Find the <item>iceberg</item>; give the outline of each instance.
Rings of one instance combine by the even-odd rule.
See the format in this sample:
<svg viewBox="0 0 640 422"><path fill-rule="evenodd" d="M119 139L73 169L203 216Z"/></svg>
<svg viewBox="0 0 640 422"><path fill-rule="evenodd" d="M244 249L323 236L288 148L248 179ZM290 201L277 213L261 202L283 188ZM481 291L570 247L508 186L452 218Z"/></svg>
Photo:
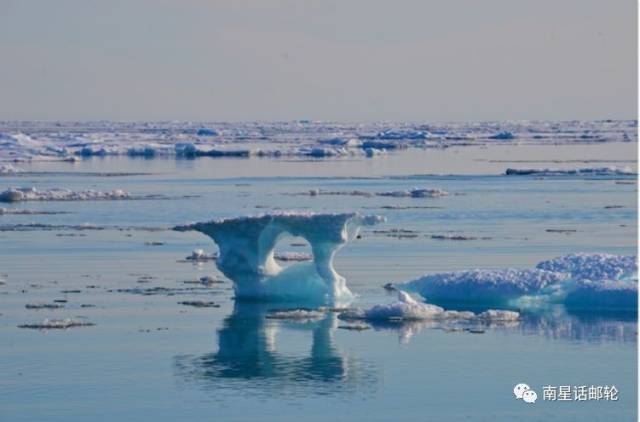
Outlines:
<svg viewBox="0 0 640 422"><path fill-rule="evenodd" d="M441 304L445 303L494 304L523 307L536 306L545 303L562 303L572 308L629 309L637 309L638 293L637 257L599 253L576 253L541 262L533 269L474 270L429 274L408 282L392 285L396 288L419 293L430 302Z"/></svg>
<svg viewBox="0 0 640 422"><path fill-rule="evenodd" d="M383 216L366 216L356 213L319 214L313 213L285 212L282 213L214 220L210 221L174 227L178 231L194 230L205 234L213 239L219 247L220 251L216 264L219 270L233 282L237 298L322 300L332 302L338 300L351 299L353 295L346 285L346 280L336 272L333 266L333 259L337 251L358 235L361 226L374 225L384 221ZM283 269L276 261L274 255L275 246L281 238L288 235L302 237L310 244L314 261L297 263Z"/></svg>

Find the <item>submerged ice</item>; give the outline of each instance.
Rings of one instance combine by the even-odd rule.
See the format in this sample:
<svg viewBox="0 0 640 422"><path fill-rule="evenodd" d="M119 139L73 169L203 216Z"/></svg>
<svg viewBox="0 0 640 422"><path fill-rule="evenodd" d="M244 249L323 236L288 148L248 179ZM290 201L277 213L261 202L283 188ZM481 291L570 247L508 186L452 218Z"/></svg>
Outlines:
<svg viewBox="0 0 640 422"><path fill-rule="evenodd" d="M626 309L637 309L638 280L637 271L637 257L598 253L576 253L541 262L533 269L472 270L430 274L411 281L394 285L398 288L416 292L423 296L427 301L435 303L471 303L528 306L544 303L563 303L571 307Z"/></svg>
<svg viewBox="0 0 640 422"><path fill-rule="evenodd" d="M357 213L324 214L290 212L249 217L222 219L176 227L180 231L194 230L206 234L216 242L221 252L216 263L221 272L234 282L236 297L325 300L332 301L341 299L352 298L352 294L346 285L346 280L335 271L333 264L334 254L349 241L356 237L361 226L378 224L385 219L378 216L364 216ZM283 268L276 262L274 254L275 246L281 238L288 235L302 237L309 243L313 256L313 262L302 262Z"/></svg>

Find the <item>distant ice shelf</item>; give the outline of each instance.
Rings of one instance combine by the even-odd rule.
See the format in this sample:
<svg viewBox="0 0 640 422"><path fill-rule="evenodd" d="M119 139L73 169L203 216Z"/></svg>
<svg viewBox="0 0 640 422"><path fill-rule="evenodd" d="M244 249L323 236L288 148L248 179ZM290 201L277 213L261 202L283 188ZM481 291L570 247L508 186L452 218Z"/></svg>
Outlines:
<svg viewBox="0 0 640 422"><path fill-rule="evenodd" d="M219 247L220 251L216 264L222 273L233 281L236 297L241 298L276 299L280 300L295 299L329 302L352 298L353 294L347 287L345 279L334 270L333 261L336 252L348 242L357 237L360 227L374 225L384 221L383 217L371 215L367 216L355 213L321 214L312 213L287 212L254 216L222 219L174 227L178 231L194 230L205 234L213 239ZM302 262L283 268L277 263L274 253L275 246L281 238L288 235L302 237L309 243L313 256L313 262Z"/></svg>

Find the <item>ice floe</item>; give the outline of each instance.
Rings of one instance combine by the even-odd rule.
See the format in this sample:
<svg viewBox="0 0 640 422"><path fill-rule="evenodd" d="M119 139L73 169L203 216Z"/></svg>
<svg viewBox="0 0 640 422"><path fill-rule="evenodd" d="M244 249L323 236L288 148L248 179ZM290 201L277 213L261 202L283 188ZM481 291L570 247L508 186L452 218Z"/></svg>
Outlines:
<svg viewBox="0 0 640 422"><path fill-rule="evenodd" d="M206 253L203 249L196 249L192 251L191 255L187 256L185 259L191 261L198 262L202 262L214 260L218 258L218 254L212 253L214 254L210 254Z"/></svg>
<svg viewBox="0 0 640 422"><path fill-rule="evenodd" d="M57 309L62 308L65 306L59 303L29 303L25 305L26 310L27 309Z"/></svg>
<svg viewBox="0 0 640 422"><path fill-rule="evenodd" d="M360 190L342 191L332 191L320 189L312 189L306 192L300 194L304 195L315 196L327 195L328 196L352 196L373 197L377 196L384 197L407 198L435 198L449 195L448 192L438 188L414 188L402 190L379 192L372 192Z"/></svg>
<svg viewBox="0 0 640 422"><path fill-rule="evenodd" d="M84 319L74 318L67 318L65 319L45 319L39 323L34 323L24 324L18 325L18 328L33 329L43 330L56 329L66 329L76 327L84 327L96 325Z"/></svg>
<svg viewBox="0 0 640 422"><path fill-rule="evenodd" d="M298 308L296 309L273 310L267 313L266 317L264 318L271 319L292 320L297 321L311 321L324 319L326 317L326 313L320 310L317 310L305 308Z"/></svg>
<svg viewBox="0 0 640 422"><path fill-rule="evenodd" d="M446 310L442 307L427 303L421 303L412 298L406 291L398 290L398 301L388 304L382 304L376 305L368 309L357 309L347 311L339 315L339 319L348 320L389 321L399 322L404 321L437 320L470 320L497 321L511 321L519 319L519 313L514 311L494 310L489 310L479 314L467 311Z"/></svg>
<svg viewBox="0 0 640 422"><path fill-rule="evenodd" d="M574 280L620 280L620 279L637 277L637 256L608 254L604 253L575 253L540 262L535 268L551 271L565 273L569 273Z"/></svg>
<svg viewBox="0 0 640 422"><path fill-rule="evenodd" d="M274 259L282 261L308 261L313 260L313 255L308 253L298 252L274 252Z"/></svg>
<svg viewBox="0 0 640 422"><path fill-rule="evenodd" d="M472 270L430 274L411 281L394 285L394 287L417 292L430 302L437 303L458 303L493 304L517 306L536 306L542 303L563 303L571 307L630 309L637 308L638 281L637 274L637 257L607 254L588 253L578 253L557 258L539 263L535 269Z"/></svg>
<svg viewBox="0 0 640 422"><path fill-rule="evenodd" d="M10 188L4 191L0 192L0 202L44 201L71 201L94 200L112 200L133 199L132 195L122 190L118 189L111 191L100 191L92 190L74 191L67 189L50 189L40 190L34 187L23 187L21 188Z"/></svg>
<svg viewBox="0 0 640 422"><path fill-rule="evenodd" d="M0 215L47 215L64 214L69 213L66 211L56 211L38 210L22 209L6 208L0 207Z"/></svg>
<svg viewBox="0 0 640 422"><path fill-rule="evenodd" d="M403 148L445 148L451 146L481 146L497 142L540 143L592 143L637 141L637 121L567 121L561 122L527 121L438 123L422 124L375 122L362 124L327 122L309 122L303 125L298 122L205 123L181 122L50 122L24 121L0 122L0 161L23 161L42 160L73 161L95 157L122 156L149 158L164 157L186 158L207 157L245 157L251 155L276 158L287 157L336 158L354 156L370 157Z"/></svg>
<svg viewBox="0 0 640 422"><path fill-rule="evenodd" d="M548 176L563 176L567 175L576 176L633 176L637 174L628 167L587 167L589 168L567 169L540 169L528 168L522 169L508 168L505 173L507 175L525 175Z"/></svg>
<svg viewBox="0 0 640 422"><path fill-rule="evenodd" d="M352 294L346 285L346 280L336 272L333 266L334 254L349 241L356 237L361 226L377 224L385 220L378 216L364 216L356 213L324 214L293 212L274 213L257 216L222 219L174 227L179 231L195 230L204 233L216 242L220 250L220 255L215 264L222 273L234 282L234 287L237 297L282 298L310 299L331 301L343 298L351 298ZM283 269L275 260L274 249L278 241L286 235L302 237L309 243L313 253L313 262L300 262Z"/></svg>
<svg viewBox="0 0 640 422"><path fill-rule="evenodd" d="M188 300L186 301L182 301L178 302L178 304L199 308L218 308L221 306L220 305L216 303L211 301L199 300Z"/></svg>
<svg viewBox="0 0 640 422"><path fill-rule="evenodd" d="M10 164L0 164L0 176L3 175L9 175L23 172L23 170Z"/></svg>

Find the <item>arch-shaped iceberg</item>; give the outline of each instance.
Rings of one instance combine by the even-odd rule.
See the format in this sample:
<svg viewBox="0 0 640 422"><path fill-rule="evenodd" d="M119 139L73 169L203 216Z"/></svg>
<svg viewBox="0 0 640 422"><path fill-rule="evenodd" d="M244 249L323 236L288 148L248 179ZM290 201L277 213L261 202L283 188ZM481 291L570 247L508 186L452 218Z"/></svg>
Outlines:
<svg viewBox="0 0 640 422"><path fill-rule="evenodd" d="M333 259L337 251L349 241L355 238L361 226L374 225L384 221L383 217L371 215L365 216L358 213L316 213L285 212L274 214L268 214L215 220L174 227L180 231L195 230L203 233L214 239L220 250L217 266L223 274L233 281L237 298L254 298L301 299L331 301L352 298L352 294L346 285L346 280L334 270ZM274 249L279 239L288 235L301 237L309 242L313 255L313 262L295 264L283 269L274 258Z"/></svg>

